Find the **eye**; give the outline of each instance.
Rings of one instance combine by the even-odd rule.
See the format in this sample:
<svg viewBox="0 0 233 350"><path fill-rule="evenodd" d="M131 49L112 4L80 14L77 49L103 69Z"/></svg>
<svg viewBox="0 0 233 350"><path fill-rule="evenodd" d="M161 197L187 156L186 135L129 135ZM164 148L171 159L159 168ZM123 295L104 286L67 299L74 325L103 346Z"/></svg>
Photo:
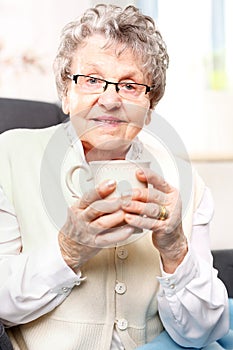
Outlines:
<svg viewBox="0 0 233 350"><path fill-rule="evenodd" d="M98 79L94 77L86 77L86 83L92 85L96 85L100 83L99 79Z"/></svg>
<svg viewBox="0 0 233 350"><path fill-rule="evenodd" d="M137 89L137 85L136 85L132 83L121 83L121 87L127 91L130 91L128 92L132 91L132 92L136 90Z"/></svg>

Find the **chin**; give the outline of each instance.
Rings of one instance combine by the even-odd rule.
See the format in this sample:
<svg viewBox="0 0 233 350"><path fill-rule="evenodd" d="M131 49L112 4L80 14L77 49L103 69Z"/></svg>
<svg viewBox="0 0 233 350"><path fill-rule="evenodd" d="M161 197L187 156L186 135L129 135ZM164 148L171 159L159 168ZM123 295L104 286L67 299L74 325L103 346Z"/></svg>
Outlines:
<svg viewBox="0 0 233 350"><path fill-rule="evenodd" d="M120 157L126 153L132 141L132 140L123 139L118 137L119 138L114 137L116 138L103 138L99 140L95 140L95 142L91 142L87 140L83 140L82 142L85 149L89 154L91 153L92 154L101 152L110 153L109 156L117 157L118 156Z"/></svg>

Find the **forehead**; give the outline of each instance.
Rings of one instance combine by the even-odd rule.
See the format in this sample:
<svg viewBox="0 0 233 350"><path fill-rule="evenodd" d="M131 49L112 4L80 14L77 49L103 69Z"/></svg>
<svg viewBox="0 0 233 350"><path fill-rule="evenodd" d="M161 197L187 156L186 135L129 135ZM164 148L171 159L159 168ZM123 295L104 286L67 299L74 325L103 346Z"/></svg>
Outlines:
<svg viewBox="0 0 233 350"><path fill-rule="evenodd" d="M109 45L107 40L104 36L100 35L94 35L85 40L82 46L78 47L73 57L72 64L73 73L80 73L91 74L91 71L88 73L82 70L94 70L92 73L97 69L96 73L100 73L105 72L107 74L111 73L112 75L121 73L124 74L143 76L143 69L142 64L140 58L135 55L131 49L132 48L126 48L124 44L116 43Z"/></svg>

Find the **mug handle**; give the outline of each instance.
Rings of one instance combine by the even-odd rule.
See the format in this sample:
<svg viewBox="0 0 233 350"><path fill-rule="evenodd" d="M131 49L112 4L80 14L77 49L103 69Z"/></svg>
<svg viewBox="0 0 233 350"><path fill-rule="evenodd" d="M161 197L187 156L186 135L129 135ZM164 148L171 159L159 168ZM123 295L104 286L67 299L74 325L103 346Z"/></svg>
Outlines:
<svg viewBox="0 0 233 350"><path fill-rule="evenodd" d="M81 165L76 165L71 167L67 173L66 176L65 181L67 186L69 190L72 194L73 197L75 197L79 198L80 196L76 191L74 186L73 183L72 177L74 172L79 169L83 169L90 174L90 170L87 165L79 164ZM92 175L87 179L88 181L92 179Z"/></svg>

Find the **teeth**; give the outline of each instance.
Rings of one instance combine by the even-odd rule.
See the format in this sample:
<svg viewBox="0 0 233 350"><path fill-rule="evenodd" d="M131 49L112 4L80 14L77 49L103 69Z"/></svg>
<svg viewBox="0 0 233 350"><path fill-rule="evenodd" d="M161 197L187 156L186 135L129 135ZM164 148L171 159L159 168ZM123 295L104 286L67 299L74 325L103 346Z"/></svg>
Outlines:
<svg viewBox="0 0 233 350"><path fill-rule="evenodd" d="M103 120L93 119L98 122L112 124L119 123L122 121L118 120Z"/></svg>
<svg viewBox="0 0 233 350"><path fill-rule="evenodd" d="M114 124L119 122L120 121L112 120L105 120L104 122L111 124Z"/></svg>

